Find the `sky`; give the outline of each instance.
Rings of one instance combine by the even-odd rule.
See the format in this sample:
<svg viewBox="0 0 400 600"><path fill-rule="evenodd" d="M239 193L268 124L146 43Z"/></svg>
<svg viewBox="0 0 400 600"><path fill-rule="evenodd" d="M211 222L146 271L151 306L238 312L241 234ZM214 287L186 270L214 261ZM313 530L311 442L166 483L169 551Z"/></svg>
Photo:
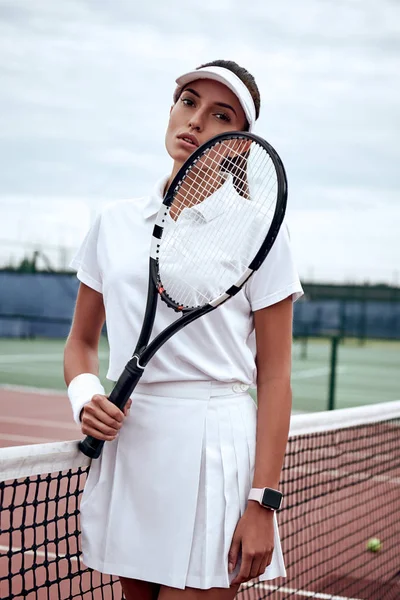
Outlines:
<svg viewBox="0 0 400 600"><path fill-rule="evenodd" d="M289 182L288 222L298 269L303 281L382 282L400 285L400 66L400 4L395 0L259 0L205 0L198 2L154 0L150 2L63 0L0 0L0 266L11 255L16 261L22 251L41 244L54 265L65 263L80 243L96 212L108 201L140 196L150 192L157 180L172 169L163 143L176 77L202 63L219 58L235 60L254 74L262 96L262 109L255 131L275 147L285 163Z"/></svg>

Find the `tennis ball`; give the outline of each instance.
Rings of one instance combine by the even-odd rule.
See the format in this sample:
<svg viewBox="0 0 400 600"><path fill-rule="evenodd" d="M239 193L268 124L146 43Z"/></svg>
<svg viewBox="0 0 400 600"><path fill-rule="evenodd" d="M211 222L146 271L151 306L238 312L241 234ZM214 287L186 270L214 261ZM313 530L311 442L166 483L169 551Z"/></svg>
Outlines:
<svg viewBox="0 0 400 600"><path fill-rule="evenodd" d="M377 552L381 550L382 546L380 539L376 538L370 538L367 543L367 550L371 552Z"/></svg>

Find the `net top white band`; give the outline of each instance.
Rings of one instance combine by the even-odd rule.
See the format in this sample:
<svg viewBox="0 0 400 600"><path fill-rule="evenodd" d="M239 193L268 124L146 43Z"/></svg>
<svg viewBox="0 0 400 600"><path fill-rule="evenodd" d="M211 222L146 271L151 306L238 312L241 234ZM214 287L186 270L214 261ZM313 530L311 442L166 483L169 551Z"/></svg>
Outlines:
<svg viewBox="0 0 400 600"><path fill-rule="evenodd" d="M25 446L13 446L0 449L0 482L17 478L57 472L80 467L85 468L90 464L91 460L82 454L78 449L78 441L67 441ZM292 415L289 437L334 431L349 427L396 419L400 419L400 401L391 402L359 407L314 413Z"/></svg>
<svg viewBox="0 0 400 600"><path fill-rule="evenodd" d="M290 427L290 436L303 435L333 431L351 427L387 421L394 419L400 419L400 400L357 407L355 407L310 413L299 414L292 417Z"/></svg>
<svg viewBox="0 0 400 600"><path fill-rule="evenodd" d="M253 99L248 89L238 76L228 69L222 67L212 66L205 67L188 72L175 79L179 90L189 83L198 79L211 79L219 82L227 86L237 97L245 113L249 126L249 132L253 130L256 119L256 111Z"/></svg>

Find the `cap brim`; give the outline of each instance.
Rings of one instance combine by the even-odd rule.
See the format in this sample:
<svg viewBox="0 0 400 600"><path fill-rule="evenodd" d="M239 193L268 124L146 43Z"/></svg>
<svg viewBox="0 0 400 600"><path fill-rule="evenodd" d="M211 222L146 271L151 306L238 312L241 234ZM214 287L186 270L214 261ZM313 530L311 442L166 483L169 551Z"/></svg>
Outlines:
<svg viewBox="0 0 400 600"><path fill-rule="evenodd" d="M249 90L240 78L234 73L226 68L213 66L209 68L204 67L185 73L176 79L177 87L178 91L185 87L188 83L201 79L210 79L218 82L224 85L233 92L238 99L244 111L248 123L249 131L251 131L256 119L256 113L254 101Z"/></svg>
<svg viewBox="0 0 400 600"><path fill-rule="evenodd" d="M225 78L221 75L210 70L210 71L203 68L201 71L197 70L191 71L177 78L176 81L177 85L181 88L193 81L200 79L211 79L219 82L227 86L231 91L237 95L237 90L228 79Z"/></svg>

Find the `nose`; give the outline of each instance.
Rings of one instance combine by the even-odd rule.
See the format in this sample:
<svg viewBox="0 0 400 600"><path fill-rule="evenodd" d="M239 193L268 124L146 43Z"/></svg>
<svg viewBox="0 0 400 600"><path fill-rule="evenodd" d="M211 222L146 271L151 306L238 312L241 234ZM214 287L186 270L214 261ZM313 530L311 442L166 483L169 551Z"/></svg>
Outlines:
<svg viewBox="0 0 400 600"><path fill-rule="evenodd" d="M199 132L203 129L204 123L204 118L200 110L198 110L194 113L192 113L189 123L190 128Z"/></svg>

